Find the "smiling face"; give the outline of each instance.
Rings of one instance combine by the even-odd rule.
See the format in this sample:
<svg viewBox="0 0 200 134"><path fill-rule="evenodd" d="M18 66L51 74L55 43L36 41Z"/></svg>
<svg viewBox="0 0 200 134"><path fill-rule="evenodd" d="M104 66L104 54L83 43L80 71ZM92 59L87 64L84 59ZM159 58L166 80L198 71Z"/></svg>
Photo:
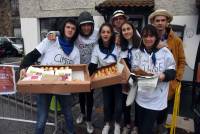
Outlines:
<svg viewBox="0 0 200 134"><path fill-rule="evenodd" d="M69 22L65 24L64 31L65 36L69 39L71 39L74 35L76 31L76 26L73 24Z"/></svg>
<svg viewBox="0 0 200 134"><path fill-rule="evenodd" d="M126 23L124 24L123 24L121 28L123 37L127 40L130 41L132 40L133 34L133 28L131 27L132 26Z"/></svg>
<svg viewBox="0 0 200 134"><path fill-rule="evenodd" d="M156 50L157 49L157 45L159 44L160 39L156 28L155 27L155 26L149 24L147 25L143 28L141 33L142 41L140 46L140 50L141 49L145 48L148 49L152 51L152 50Z"/></svg>
<svg viewBox="0 0 200 134"><path fill-rule="evenodd" d="M156 37L150 34L145 34L147 35L143 35L143 41L145 48L150 49L152 48L156 40Z"/></svg>
<svg viewBox="0 0 200 134"><path fill-rule="evenodd" d="M100 32L100 35L102 39L104 45L105 44L109 44L112 36L112 32L109 26L105 25L106 26L103 26Z"/></svg>

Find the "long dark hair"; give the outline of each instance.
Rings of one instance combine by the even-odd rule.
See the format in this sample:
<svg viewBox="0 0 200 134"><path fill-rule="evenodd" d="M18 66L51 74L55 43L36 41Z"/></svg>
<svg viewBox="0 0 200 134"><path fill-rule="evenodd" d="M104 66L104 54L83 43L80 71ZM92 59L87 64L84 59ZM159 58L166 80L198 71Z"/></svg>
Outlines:
<svg viewBox="0 0 200 134"><path fill-rule="evenodd" d="M122 33L122 27L125 23L126 24L130 25L133 31L132 42L133 48L138 48L140 44L141 40L140 36L138 35L136 29L132 23L128 21L127 21L123 23L120 30L120 41L121 49L122 51L126 51L128 48L128 43L129 45L128 40L125 39Z"/></svg>
<svg viewBox="0 0 200 134"><path fill-rule="evenodd" d="M103 27L105 26L109 27L110 31L111 29L111 35L112 33L110 40L109 39L109 44L114 44L115 42L114 32L113 29L112 25L106 22L107 23L103 23L101 26L99 30L99 39L98 40L99 46L103 46L102 47L104 46L102 38L100 33L101 33Z"/></svg>
<svg viewBox="0 0 200 134"><path fill-rule="evenodd" d="M142 30L142 31L141 35L142 39L150 35L151 36L155 36L156 39L154 44L153 45L151 50L152 52L156 52L158 50L157 47L158 43L159 45L160 38L158 34L157 29L152 25L149 24L145 26ZM144 51L145 47L143 40L141 41L140 50L143 51Z"/></svg>
<svg viewBox="0 0 200 134"><path fill-rule="evenodd" d="M73 36L70 40L72 42L74 42L75 41L77 37L79 32L78 27L76 20L72 19L73 18L69 18L65 20L64 20L61 27L59 31L61 36L61 37L65 38L66 37L65 34L65 25L68 23L75 25L76 29L76 30Z"/></svg>
<svg viewBox="0 0 200 134"><path fill-rule="evenodd" d="M140 47L140 49L143 53L145 49L144 41L143 43L143 38L150 36L154 36L156 40L155 40L154 44L153 44L151 49L146 52L151 53L153 53L151 58L154 65L156 65L156 59L157 61L155 53L159 50L157 47L158 43L159 45L160 38L158 34L157 30L153 25L147 24L149 25L146 25L143 29L141 34L142 40Z"/></svg>

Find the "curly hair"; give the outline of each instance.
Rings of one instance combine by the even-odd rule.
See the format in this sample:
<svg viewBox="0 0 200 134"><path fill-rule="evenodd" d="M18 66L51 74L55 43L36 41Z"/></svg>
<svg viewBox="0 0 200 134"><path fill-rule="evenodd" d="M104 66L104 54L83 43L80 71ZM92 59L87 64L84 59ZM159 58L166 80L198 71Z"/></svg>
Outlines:
<svg viewBox="0 0 200 134"><path fill-rule="evenodd" d="M76 29L74 34L72 38L71 37L70 41L73 42L76 40L79 33L78 26L76 20L72 19L73 18L69 18L65 20L64 20L61 27L59 31L61 36L61 37L65 38L65 25L68 23L75 25Z"/></svg>

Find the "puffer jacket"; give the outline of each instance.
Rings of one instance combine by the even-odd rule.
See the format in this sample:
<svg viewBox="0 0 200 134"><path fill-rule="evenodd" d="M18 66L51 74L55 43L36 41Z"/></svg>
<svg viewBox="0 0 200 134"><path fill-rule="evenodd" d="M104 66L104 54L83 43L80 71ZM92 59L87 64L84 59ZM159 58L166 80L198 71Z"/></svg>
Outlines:
<svg viewBox="0 0 200 134"><path fill-rule="evenodd" d="M185 68L185 64L186 64L184 51L183 46L182 40L176 35L175 34L172 30L171 28L167 28L166 31L168 33L168 37L167 41L168 47L172 53L174 57L176 64L176 79L170 82L169 92L168 97L168 99L172 99L174 97L175 91L178 85L179 81L181 81L182 80Z"/></svg>

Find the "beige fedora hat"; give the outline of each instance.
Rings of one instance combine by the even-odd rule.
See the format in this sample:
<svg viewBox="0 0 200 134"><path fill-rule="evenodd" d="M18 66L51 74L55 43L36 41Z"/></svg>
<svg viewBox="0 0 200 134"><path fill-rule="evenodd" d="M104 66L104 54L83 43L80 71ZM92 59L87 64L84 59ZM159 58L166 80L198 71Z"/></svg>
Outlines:
<svg viewBox="0 0 200 134"><path fill-rule="evenodd" d="M159 9L155 11L149 15L150 24L151 23L153 23L154 18L157 16L166 16L168 20L169 24L173 19L173 17L167 10L163 9Z"/></svg>

